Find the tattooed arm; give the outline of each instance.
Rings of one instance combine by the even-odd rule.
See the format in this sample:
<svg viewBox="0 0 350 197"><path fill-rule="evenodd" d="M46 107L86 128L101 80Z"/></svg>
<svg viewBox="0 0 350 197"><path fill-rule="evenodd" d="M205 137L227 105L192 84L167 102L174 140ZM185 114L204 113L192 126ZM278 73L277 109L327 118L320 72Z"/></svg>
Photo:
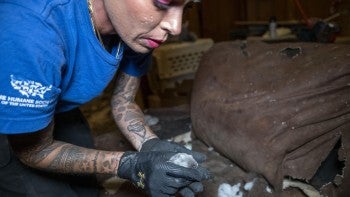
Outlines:
<svg viewBox="0 0 350 197"><path fill-rule="evenodd" d="M117 77L116 83L111 102L112 106L112 110L115 121L122 132L126 137L133 145L137 150L140 150L142 143L149 139L155 138L157 137L145 123L144 119L144 115L140 108L135 102L135 97L140 83L140 79L136 77L131 76L122 72L120 72Z"/></svg>
<svg viewBox="0 0 350 197"><path fill-rule="evenodd" d="M119 152L102 151L98 150L84 148L60 141L55 141L53 138L53 122L50 125L42 130L35 132L26 134L8 135L9 140L12 147L18 158L25 164L34 168L49 171L62 173L79 174L93 173L100 174L116 175L120 159L123 153Z"/></svg>

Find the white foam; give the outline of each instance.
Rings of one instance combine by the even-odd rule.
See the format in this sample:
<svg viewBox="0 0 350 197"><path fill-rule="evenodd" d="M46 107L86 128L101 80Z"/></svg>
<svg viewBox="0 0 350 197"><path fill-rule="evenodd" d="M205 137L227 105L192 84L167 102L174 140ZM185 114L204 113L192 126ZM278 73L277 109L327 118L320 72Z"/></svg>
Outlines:
<svg viewBox="0 0 350 197"><path fill-rule="evenodd" d="M227 183L224 183L220 185L218 189L218 197L243 197L243 193L240 189L241 185L242 184L238 183L235 185L231 186L231 185Z"/></svg>
<svg viewBox="0 0 350 197"><path fill-rule="evenodd" d="M253 188L255 182L255 178L253 181L249 182L244 185L244 190L249 191Z"/></svg>
<svg viewBox="0 0 350 197"><path fill-rule="evenodd" d="M270 187L268 186L265 188L266 192L271 193L272 193L272 191Z"/></svg>

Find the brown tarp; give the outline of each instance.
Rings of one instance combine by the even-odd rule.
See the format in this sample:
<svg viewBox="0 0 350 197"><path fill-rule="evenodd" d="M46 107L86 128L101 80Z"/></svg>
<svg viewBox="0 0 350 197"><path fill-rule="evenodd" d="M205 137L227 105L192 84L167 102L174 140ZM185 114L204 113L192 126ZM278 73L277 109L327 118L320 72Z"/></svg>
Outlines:
<svg viewBox="0 0 350 197"><path fill-rule="evenodd" d="M246 170L263 175L277 191L282 189L282 179L286 177L309 181L340 139L342 143L338 156L340 161L346 161L344 171L336 177L345 177L342 183L339 179L334 185L345 183L350 187L349 176L349 163L346 159L349 155L350 138L348 137L350 132L350 45L306 43L280 43L270 44L259 42L251 42L234 41L217 43L208 51L203 56L195 78L191 101L191 116L194 134L201 140Z"/></svg>

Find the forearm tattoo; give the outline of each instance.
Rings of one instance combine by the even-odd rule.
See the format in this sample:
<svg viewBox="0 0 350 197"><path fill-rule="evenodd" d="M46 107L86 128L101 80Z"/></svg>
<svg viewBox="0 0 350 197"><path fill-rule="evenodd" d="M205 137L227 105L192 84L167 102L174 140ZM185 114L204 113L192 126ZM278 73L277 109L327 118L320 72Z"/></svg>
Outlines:
<svg viewBox="0 0 350 197"><path fill-rule="evenodd" d="M52 147L57 147L56 149L52 148L50 153L44 159L48 161L46 162L37 163L36 166L40 166L39 168L56 172L64 173L77 174L90 174L94 173L99 174L115 174L117 170L117 166L119 165L119 160L121 153L88 149L76 146L70 144L57 142L52 145ZM32 158L36 158L36 154L31 154ZM60 146L57 145L60 144Z"/></svg>
<svg viewBox="0 0 350 197"><path fill-rule="evenodd" d="M18 156L20 160L29 166L47 171L74 174L93 174L91 173L114 175L116 174L122 152L118 152L104 151L84 148L63 142L53 140L52 135L52 128L47 128L44 130L28 134L14 135L9 137L10 142L13 149Z"/></svg>
<svg viewBox="0 0 350 197"><path fill-rule="evenodd" d="M84 170L92 170L88 168L89 164L84 161L87 161L84 153L80 151L78 147L72 147L68 145L67 145L60 147L60 150L54 158L50 163L48 167L50 168L48 169L58 170L62 165L63 169L63 172L68 173L66 172L74 171L74 165L76 164L80 167L84 166L83 167Z"/></svg>
<svg viewBox="0 0 350 197"><path fill-rule="evenodd" d="M140 81L138 78L130 76L124 73L118 73L117 79L111 102L112 106L112 110L114 118L120 129L128 139L132 143L136 149L139 149L143 142L155 136L148 126L145 123L144 118L144 114L135 102L135 98L139 85Z"/></svg>
<svg viewBox="0 0 350 197"><path fill-rule="evenodd" d="M133 133L141 137L141 139L145 139L146 131L144 124L144 122L137 120L132 120L127 127L128 131Z"/></svg>

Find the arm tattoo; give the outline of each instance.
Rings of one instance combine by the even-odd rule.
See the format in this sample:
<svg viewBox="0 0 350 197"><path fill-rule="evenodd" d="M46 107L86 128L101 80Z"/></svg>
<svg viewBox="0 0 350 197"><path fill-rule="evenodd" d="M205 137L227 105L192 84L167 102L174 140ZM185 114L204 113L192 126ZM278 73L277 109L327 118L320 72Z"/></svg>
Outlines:
<svg viewBox="0 0 350 197"><path fill-rule="evenodd" d="M133 133L141 137L141 139L145 139L144 138L146 134L146 130L143 122L136 120L132 120L134 121L131 121L129 125L127 127L128 131Z"/></svg>
<svg viewBox="0 0 350 197"><path fill-rule="evenodd" d="M115 89L113 93L113 95L118 95L118 97L123 99L125 103L126 102L133 102L137 91L139 86L139 79L135 77L132 77L124 73L120 73L117 78L116 84L117 84Z"/></svg>
<svg viewBox="0 0 350 197"><path fill-rule="evenodd" d="M117 114L115 117L116 122L118 122L122 120L123 115L121 114Z"/></svg>
<svg viewBox="0 0 350 197"><path fill-rule="evenodd" d="M52 135L53 127L49 126L42 130L27 134L9 135L9 141L15 153L22 162L34 168L54 172L76 174L90 174L94 173L103 174L115 175L119 164L119 160L123 153L119 152L104 151L84 148L63 142L58 141L54 141Z"/></svg>
<svg viewBox="0 0 350 197"><path fill-rule="evenodd" d="M96 152L95 155L94 160L93 158L94 172L97 172L98 171L97 166L97 161L99 153L100 152Z"/></svg>
<svg viewBox="0 0 350 197"><path fill-rule="evenodd" d="M28 155L26 156L30 161L32 163L37 164L41 162L46 158L55 150L62 145L60 143L56 143L48 147L47 148L40 151L29 150L29 151L24 154Z"/></svg>
<svg viewBox="0 0 350 197"><path fill-rule="evenodd" d="M135 97L140 83L140 79L135 77L130 76L124 73L119 73L117 77L116 86L114 90L111 103L113 115L116 122L120 129L123 133L134 146L137 149L139 149L143 142L151 138L155 137L155 135L147 125L145 124L143 112L141 110L135 102Z"/></svg>
<svg viewBox="0 0 350 197"><path fill-rule="evenodd" d="M64 145L66 146L62 146L60 151L49 165L48 167L51 169L56 170L62 169L62 172L67 173L76 171L74 169L74 165L76 162L77 161L83 161L85 160L84 156L85 156L79 149L79 147L72 147L68 145ZM81 165L81 164L82 163L78 164Z"/></svg>
<svg viewBox="0 0 350 197"><path fill-rule="evenodd" d="M119 113L120 112L124 112L126 109L126 107L122 106L117 109Z"/></svg>
<svg viewBox="0 0 350 197"><path fill-rule="evenodd" d="M143 118L142 114L138 113L134 111L127 111L125 115L125 119L124 120L128 122L135 119L142 120Z"/></svg>

